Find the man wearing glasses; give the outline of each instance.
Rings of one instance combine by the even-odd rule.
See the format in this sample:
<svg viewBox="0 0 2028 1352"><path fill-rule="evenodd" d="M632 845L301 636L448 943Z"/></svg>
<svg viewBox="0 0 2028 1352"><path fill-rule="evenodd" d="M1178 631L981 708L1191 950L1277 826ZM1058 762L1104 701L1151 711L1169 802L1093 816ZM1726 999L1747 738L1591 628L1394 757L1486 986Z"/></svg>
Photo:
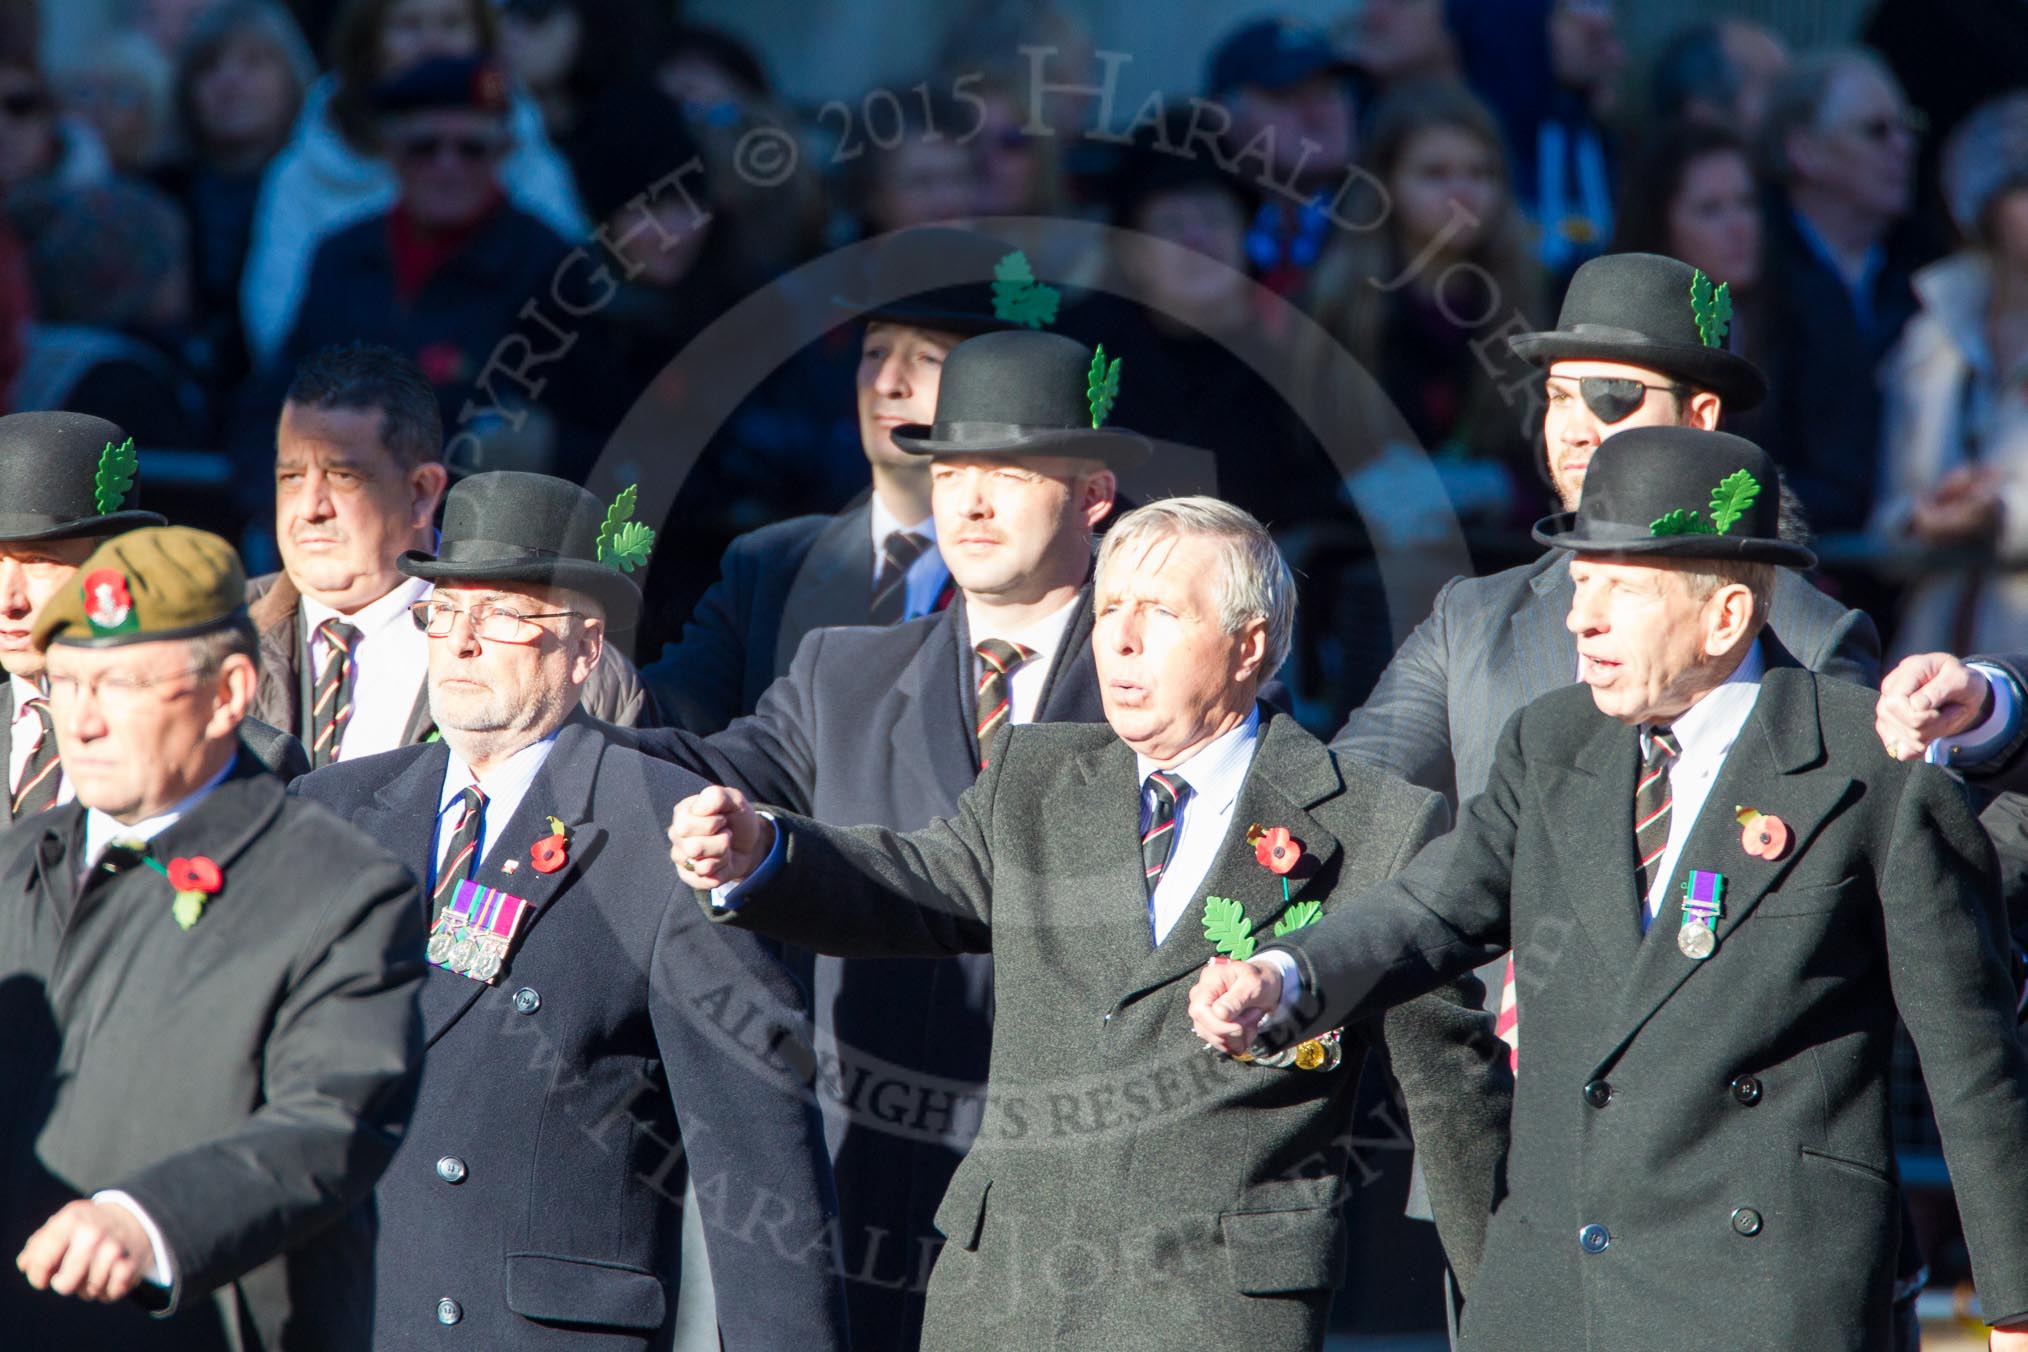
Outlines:
<svg viewBox="0 0 2028 1352"><path fill-rule="evenodd" d="M46 661L50 713L76 799L17 826L0 845L8 904L0 909L0 1075L6 1094L0 1248L15 1266L0 1282L0 1339L36 1352L105 1348L284 1351L367 1346L373 1221L365 1203L407 1121L423 1046L417 1011L423 921L415 883L396 859L322 809L290 797L241 736L256 679L240 562L223 539L182 527L142 527L102 543L40 611L31 642Z"/></svg>
<svg viewBox="0 0 2028 1352"><path fill-rule="evenodd" d="M433 1346L452 1325L461 1344L497 1350L554 1346L559 1324L634 1349L669 1347L678 1319L685 1184L694 1182L724 1348L844 1347L842 1286L824 1256L835 1214L821 1125L804 1083L811 1056L799 992L764 942L718 929L677 899L656 845L676 801L704 787L701 779L621 746L577 706L612 627L633 623L653 534L575 485L542 475L497 471L469 477L448 493L439 550L403 554L400 571L433 584L411 613L427 640L429 707L443 741L331 766L305 778L301 789L389 848L424 881L429 930L422 1006L429 1057L412 1124L379 1189L373 1347Z"/></svg>

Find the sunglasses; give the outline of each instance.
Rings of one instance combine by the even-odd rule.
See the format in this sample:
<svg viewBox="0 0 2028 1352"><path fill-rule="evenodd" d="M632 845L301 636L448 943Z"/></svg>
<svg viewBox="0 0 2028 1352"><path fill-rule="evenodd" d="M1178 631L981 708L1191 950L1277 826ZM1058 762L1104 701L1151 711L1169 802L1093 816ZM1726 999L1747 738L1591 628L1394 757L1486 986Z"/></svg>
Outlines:
<svg viewBox="0 0 2028 1352"><path fill-rule="evenodd" d="M424 134L404 138L398 144L398 151L404 159L417 162L432 162L447 150L454 152L458 159L468 163L476 163L490 158L498 151L499 144L496 140L481 136L454 136L431 134Z"/></svg>
<svg viewBox="0 0 2028 1352"><path fill-rule="evenodd" d="M1650 389L1674 394L1680 401L1687 393L1687 389L1679 384L1650 384L1630 378L1589 376L1575 379L1579 394L1588 408L1606 425L1617 423L1640 409ZM1552 382L1546 388L1551 399L1568 393Z"/></svg>

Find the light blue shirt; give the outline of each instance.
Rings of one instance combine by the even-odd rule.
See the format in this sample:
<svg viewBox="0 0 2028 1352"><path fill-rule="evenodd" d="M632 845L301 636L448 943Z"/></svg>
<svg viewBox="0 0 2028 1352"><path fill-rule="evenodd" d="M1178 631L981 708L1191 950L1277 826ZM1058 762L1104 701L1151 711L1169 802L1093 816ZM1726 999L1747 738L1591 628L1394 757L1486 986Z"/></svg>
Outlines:
<svg viewBox="0 0 2028 1352"><path fill-rule="evenodd" d="M478 778L455 750L451 750L441 790L433 850L432 885L437 868L457 822L457 807L463 791L475 782L486 796L473 858L483 860L494 841L496 831L511 820L555 744L555 732L517 751L483 778Z"/></svg>
<svg viewBox="0 0 2028 1352"><path fill-rule="evenodd" d="M876 493L871 501L870 517L874 565L872 580L876 582L884 565L884 548L887 537L896 531L921 535L929 544L912 563L905 574L903 620L913 619L933 612L949 578L948 570L937 547L933 516L912 524L901 523L888 513Z"/></svg>

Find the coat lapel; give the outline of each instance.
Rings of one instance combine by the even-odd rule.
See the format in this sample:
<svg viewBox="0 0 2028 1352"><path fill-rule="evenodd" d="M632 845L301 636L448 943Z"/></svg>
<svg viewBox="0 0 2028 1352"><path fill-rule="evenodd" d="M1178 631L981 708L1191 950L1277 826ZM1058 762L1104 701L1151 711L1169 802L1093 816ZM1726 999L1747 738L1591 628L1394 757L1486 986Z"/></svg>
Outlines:
<svg viewBox="0 0 2028 1352"><path fill-rule="evenodd" d="M817 536L796 574L783 601L775 654L775 675L787 672L801 637L816 628L865 624L870 614L873 564L869 501L839 516Z"/></svg>
<svg viewBox="0 0 2028 1352"><path fill-rule="evenodd" d="M904 752L893 759L895 770L918 781L929 802L952 803L978 778L976 731L962 693L969 676L969 665L960 659L966 651L964 609L961 600L933 621L911 621L927 630L924 640L895 682L895 694L901 702L894 724L894 742Z"/></svg>
<svg viewBox="0 0 2028 1352"><path fill-rule="evenodd" d="M1518 657L1516 669L1523 688L1513 696L1515 708L1576 681L1578 660L1574 636L1565 624L1575 592L1569 576L1568 554L1554 550L1529 580L1530 594L1509 619L1509 638Z"/></svg>
<svg viewBox="0 0 2028 1352"><path fill-rule="evenodd" d="M1205 936L1206 896L1218 896L1240 901L1257 943L1267 942L1274 922L1286 908L1281 880L1260 864L1245 837L1252 825L1285 826L1302 843L1310 877L1324 876L1340 850L1339 842L1307 809L1342 791L1342 781L1326 750L1307 737L1285 714L1264 718L1254 758L1241 788L1228 829L1208 873L1161 944L1148 951L1152 936L1144 909L1139 917L1138 938L1146 957L1134 965L1122 1004L1200 968L1217 950ZM1127 794L1135 810L1129 834L1134 864L1139 865L1137 784ZM1303 879L1290 878L1290 899L1304 899ZM1323 895L1314 885L1307 889L1314 898Z"/></svg>
<svg viewBox="0 0 2028 1352"><path fill-rule="evenodd" d="M1093 611L1091 585L1089 581L1079 594L1078 601L1057 651L1037 708L1036 722L1104 722L1105 714L1092 653Z"/></svg>
<svg viewBox="0 0 2028 1352"><path fill-rule="evenodd" d="M1549 832L1556 858L1551 873L1561 881L1572 911L1604 961L1604 969L1616 977L1624 975L1640 944L1633 810L1640 761L1637 730L1600 715L1594 721L1594 730L1566 763L1552 766L1545 776L1544 800L1555 803L1555 817L1568 828ZM1527 935L1515 935L1516 943L1526 963Z"/></svg>
<svg viewBox="0 0 2028 1352"><path fill-rule="evenodd" d="M604 847L605 832L591 821L593 790L606 741L590 717L578 711L562 726L555 744L513 815L503 826L492 827L487 853L471 877L476 884L524 899L531 907L501 975L490 985L441 968L431 971L421 1004L429 1045L441 1038L485 991L506 985L511 980L516 956L525 949L536 926ZM565 824L568 836L567 862L556 872L543 874L532 867L530 851L535 842L552 833L547 819L553 815ZM434 792L428 809L433 817L437 798ZM438 759L433 752L422 759Z"/></svg>
<svg viewBox="0 0 2028 1352"><path fill-rule="evenodd" d="M1823 765L1824 750L1813 678L1791 663L1776 667L1772 657L1755 706L1719 773L1673 871L1667 897L1678 898L1692 868L1721 873L1726 878L1713 956L1699 961L1681 954L1675 939L1683 919L1679 908L1665 901L1639 948L1627 986L1619 1040L1605 1060L1609 1061L1692 975L1723 963L1726 947L1742 922L1778 884L1855 788L1849 775L1804 772ZM1735 813L1739 805L1778 815L1791 829L1791 843L1782 858L1770 861L1746 855Z"/></svg>

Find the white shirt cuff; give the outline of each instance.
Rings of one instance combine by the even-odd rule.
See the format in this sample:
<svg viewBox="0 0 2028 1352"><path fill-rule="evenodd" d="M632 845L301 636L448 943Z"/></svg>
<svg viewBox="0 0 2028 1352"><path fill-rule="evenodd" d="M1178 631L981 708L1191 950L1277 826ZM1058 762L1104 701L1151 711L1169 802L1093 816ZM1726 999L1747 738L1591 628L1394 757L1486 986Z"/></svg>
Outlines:
<svg viewBox="0 0 2028 1352"><path fill-rule="evenodd" d="M1987 678L1992 698L1992 708L1987 718L1975 727L1955 737L1932 742L1924 758L1933 764L1956 769L1977 769L1999 752L2014 735L2021 709L2022 697L2008 671L1991 664L1975 662L1968 665Z"/></svg>
<svg viewBox="0 0 2028 1352"><path fill-rule="evenodd" d="M769 853L759 866L746 878L714 888L710 895L713 909L725 911L738 909L748 888L765 885L780 869L785 849L785 833L780 827L772 813L762 810L758 815L775 825L774 840Z"/></svg>
<svg viewBox="0 0 2028 1352"><path fill-rule="evenodd" d="M1277 1008L1261 1022L1264 1029L1290 1018L1293 1007L1302 995L1302 980L1298 966L1291 955L1282 950L1270 950L1259 954L1255 960L1273 967L1281 978L1281 993Z"/></svg>
<svg viewBox="0 0 2028 1352"><path fill-rule="evenodd" d="M151 1247L153 1263L150 1269L142 1275L144 1280L153 1285L167 1289L174 1284L174 1266L163 1236L158 1226L138 1202L127 1193L117 1190L102 1190L92 1195L91 1200L96 1204L111 1204L121 1207L134 1217L146 1234Z"/></svg>

